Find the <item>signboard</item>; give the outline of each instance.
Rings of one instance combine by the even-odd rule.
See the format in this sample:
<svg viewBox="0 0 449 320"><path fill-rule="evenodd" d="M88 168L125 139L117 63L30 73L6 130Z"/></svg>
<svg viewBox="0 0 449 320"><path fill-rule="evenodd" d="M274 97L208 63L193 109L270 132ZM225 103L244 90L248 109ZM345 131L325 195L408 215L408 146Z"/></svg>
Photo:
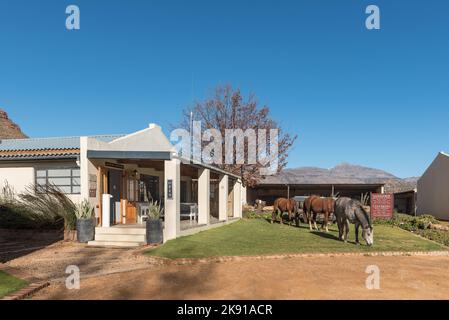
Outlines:
<svg viewBox="0 0 449 320"><path fill-rule="evenodd" d="M167 181L167 198L171 200L173 199L173 180L169 179Z"/></svg>
<svg viewBox="0 0 449 320"><path fill-rule="evenodd" d="M124 169L124 165L122 165L114 163L109 162L105 162L105 166L107 167L119 169Z"/></svg>
<svg viewBox="0 0 449 320"><path fill-rule="evenodd" d="M89 197L94 198L97 196L97 176L94 174L90 174L89 177Z"/></svg>
<svg viewBox="0 0 449 320"><path fill-rule="evenodd" d="M371 217L374 218L391 219L393 215L394 201L394 194L385 194L371 193Z"/></svg>

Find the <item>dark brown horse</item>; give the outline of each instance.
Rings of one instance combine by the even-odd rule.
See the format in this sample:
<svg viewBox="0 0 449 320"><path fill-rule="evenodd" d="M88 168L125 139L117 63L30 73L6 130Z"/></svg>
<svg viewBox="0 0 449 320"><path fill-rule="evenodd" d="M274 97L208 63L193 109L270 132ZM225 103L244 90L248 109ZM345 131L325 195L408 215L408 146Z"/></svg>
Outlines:
<svg viewBox="0 0 449 320"><path fill-rule="evenodd" d="M291 199L281 198L277 198L274 203L274 207L272 215L272 219L271 223L272 223L277 220L277 215L280 214L280 223L283 224L283 214L284 212L288 212L289 218L289 222L290 226L294 217L298 226L299 221L299 217L298 213L297 204L295 200Z"/></svg>
<svg viewBox="0 0 449 320"><path fill-rule="evenodd" d="M307 219L309 223L310 230L312 230L312 221L315 229L318 230L316 223L316 218L317 214L324 213L324 218L322 228L325 228L326 232L328 232L328 223L330 214L334 212L335 201L332 197L327 198L323 198L313 195L305 200L304 205L304 215Z"/></svg>

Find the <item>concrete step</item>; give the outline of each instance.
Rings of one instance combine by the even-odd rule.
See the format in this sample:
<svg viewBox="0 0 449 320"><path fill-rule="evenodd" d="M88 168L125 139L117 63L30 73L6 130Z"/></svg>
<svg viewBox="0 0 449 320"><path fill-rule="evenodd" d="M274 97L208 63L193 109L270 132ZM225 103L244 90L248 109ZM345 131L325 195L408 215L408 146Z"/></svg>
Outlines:
<svg viewBox="0 0 449 320"><path fill-rule="evenodd" d="M146 240L146 235L144 234L120 234L100 233L96 233L95 236L95 240L102 241L109 241L130 242L145 242Z"/></svg>
<svg viewBox="0 0 449 320"><path fill-rule="evenodd" d="M146 244L143 242L137 242L117 241L99 241L95 240L93 241L89 241L88 244L90 246L109 247L138 247Z"/></svg>
<svg viewBox="0 0 449 320"><path fill-rule="evenodd" d="M146 230L145 228L131 227L111 227L107 228L101 227L96 227L95 230L95 234L108 234L129 235L144 235L146 234Z"/></svg>

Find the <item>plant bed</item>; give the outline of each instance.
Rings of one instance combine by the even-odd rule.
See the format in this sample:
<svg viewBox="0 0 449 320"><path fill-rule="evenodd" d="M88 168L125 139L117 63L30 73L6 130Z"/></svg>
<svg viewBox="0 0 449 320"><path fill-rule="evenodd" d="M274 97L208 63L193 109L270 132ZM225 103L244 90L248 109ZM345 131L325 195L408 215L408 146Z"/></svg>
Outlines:
<svg viewBox="0 0 449 320"><path fill-rule="evenodd" d="M396 213L391 220L377 220L373 222L377 225L388 225L395 226L428 239L439 243L446 246L449 246L449 231L447 230L447 226L445 226L439 221L432 216L428 215L416 216L412 216L404 214L400 214Z"/></svg>

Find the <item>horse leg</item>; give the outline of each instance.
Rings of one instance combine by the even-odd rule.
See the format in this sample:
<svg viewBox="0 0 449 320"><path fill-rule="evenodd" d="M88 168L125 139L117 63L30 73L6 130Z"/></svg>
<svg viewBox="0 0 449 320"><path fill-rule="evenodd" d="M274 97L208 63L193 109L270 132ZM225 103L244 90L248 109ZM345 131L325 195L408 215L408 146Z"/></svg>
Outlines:
<svg viewBox="0 0 449 320"><path fill-rule="evenodd" d="M356 241L355 239L356 244L360 244L358 234L359 236L359 228L360 224L356 222L355 227L355 237Z"/></svg>
<svg viewBox="0 0 449 320"><path fill-rule="evenodd" d="M279 209L280 215L280 223L282 226L283 222L283 215L284 211L281 209Z"/></svg>
<svg viewBox="0 0 449 320"><path fill-rule="evenodd" d="M274 221L276 221L277 214L277 210L274 210L272 213L272 218L271 223L272 225Z"/></svg>
<svg viewBox="0 0 449 320"><path fill-rule="evenodd" d="M307 212L306 211L306 216L309 224L309 228L311 232L312 230L312 215L311 211Z"/></svg>
<svg viewBox="0 0 449 320"><path fill-rule="evenodd" d="M344 242L346 243L348 239L348 235L350 226L350 223L348 219L346 219L345 224L345 229Z"/></svg>
<svg viewBox="0 0 449 320"><path fill-rule="evenodd" d="M342 219L337 218L337 223L339 234L339 240L342 241L343 241L343 224L341 220Z"/></svg>
<svg viewBox="0 0 449 320"><path fill-rule="evenodd" d="M327 212L326 211L324 215L323 228L325 228L326 233L330 232L328 230L328 225L329 213Z"/></svg>
<svg viewBox="0 0 449 320"><path fill-rule="evenodd" d="M317 226L316 221L317 213L315 212L313 212L313 222L315 230L319 231L317 230L319 230Z"/></svg>
<svg viewBox="0 0 449 320"><path fill-rule="evenodd" d="M295 223L296 227L299 227L299 212L296 212L295 215Z"/></svg>

